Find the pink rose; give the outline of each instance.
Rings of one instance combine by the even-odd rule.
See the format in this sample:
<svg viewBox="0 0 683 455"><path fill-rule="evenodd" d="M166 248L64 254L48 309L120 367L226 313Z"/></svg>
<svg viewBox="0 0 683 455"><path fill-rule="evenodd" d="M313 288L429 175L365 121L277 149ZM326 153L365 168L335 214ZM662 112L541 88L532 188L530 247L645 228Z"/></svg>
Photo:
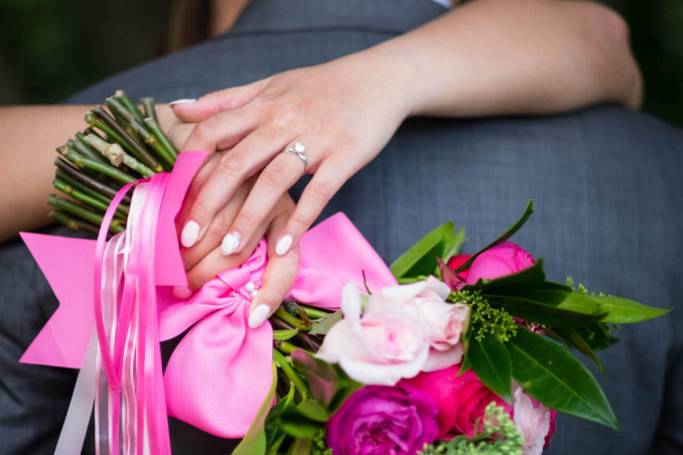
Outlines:
<svg viewBox="0 0 683 455"><path fill-rule="evenodd" d="M423 335L421 327L415 323L413 315L408 312L400 305L392 306L381 304L370 296L362 313L361 296L354 285L350 284L343 289L342 310L344 318L333 326L326 336L316 356L329 363L338 363L351 378L364 384L393 385L402 378L412 377L420 372L427 359L429 352L429 342Z"/></svg>
<svg viewBox="0 0 683 455"><path fill-rule="evenodd" d="M338 411L332 416L327 425L327 442L334 455L413 455L422 449L425 445L433 442L437 438L436 406L429 396L409 386L399 387L368 386L357 390L346 399Z"/></svg>
<svg viewBox="0 0 683 455"><path fill-rule="evenodd" d="M469 284L474 284L480 279L485 279L490 280L513 274L519 272L532 266L535 262L533 256L518 245L509 241L505 241L485 251L476 258L467 270L463 271L458 275ZM470 257L467 255L459 255L450 259L448 264L454 271Z"/></svg>

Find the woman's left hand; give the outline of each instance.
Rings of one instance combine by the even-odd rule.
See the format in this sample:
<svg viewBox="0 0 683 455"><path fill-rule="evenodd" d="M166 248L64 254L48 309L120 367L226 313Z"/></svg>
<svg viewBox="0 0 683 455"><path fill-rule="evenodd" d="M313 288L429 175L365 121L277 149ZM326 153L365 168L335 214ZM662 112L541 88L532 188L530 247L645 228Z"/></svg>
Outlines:
<svg viewBox="0 0 683 455"><path fill-rule="evenodd" d="M251 242L257 228L285 193L306 173L313 175L290 217L277 237L276 254L285 255L317 218L327 203L345 182L378 154L410 111L409 90L401 86L402 77L383 56L366 57L359 53L321 65L288 71L248 85L226 89L208 94L194 102L173 105L173 110L183 122L197 123L183 149L216 151L226 150L219 159L210 160L202 171L206 178L194 182L190 192L196 195L187 209L187 229L197 233L193 242L199 241L218 212L246 180L255 177L256 182L224 237L224 254L237 254ZM302 152L305 157L287 151L291 146Z"/></svg>

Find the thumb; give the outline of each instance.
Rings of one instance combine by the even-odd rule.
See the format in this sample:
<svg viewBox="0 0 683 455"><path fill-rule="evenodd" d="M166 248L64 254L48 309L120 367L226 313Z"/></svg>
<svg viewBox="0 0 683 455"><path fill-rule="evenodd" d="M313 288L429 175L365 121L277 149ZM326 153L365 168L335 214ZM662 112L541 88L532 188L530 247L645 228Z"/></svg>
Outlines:
<svg viewBox="0 0 683 455"><path fill-rule="evenodd" d="M173 101L169 103L175 114L181 121L189 123L197 123L209 117L218 112L225 110L238 108L246 104L254 98L269 82L270 78L266 78L246 85L229 88L209 93L196 100L192 99L184 99Z"/></svg>

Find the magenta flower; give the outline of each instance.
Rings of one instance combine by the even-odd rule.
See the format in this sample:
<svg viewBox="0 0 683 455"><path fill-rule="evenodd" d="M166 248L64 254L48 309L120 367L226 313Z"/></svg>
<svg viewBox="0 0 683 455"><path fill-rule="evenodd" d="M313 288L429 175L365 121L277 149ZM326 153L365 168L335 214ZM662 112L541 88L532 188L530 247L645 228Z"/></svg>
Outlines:
<svg viewBox="0 0 683 455"><path fill-rule="evenodd" d="M358 390L348 397L341 407L332 417L328 423L328 431L327 442L334 455L413 455L436 439L438 432L436 405L429 396L407 385L402 387L368 386Z"/></svg>

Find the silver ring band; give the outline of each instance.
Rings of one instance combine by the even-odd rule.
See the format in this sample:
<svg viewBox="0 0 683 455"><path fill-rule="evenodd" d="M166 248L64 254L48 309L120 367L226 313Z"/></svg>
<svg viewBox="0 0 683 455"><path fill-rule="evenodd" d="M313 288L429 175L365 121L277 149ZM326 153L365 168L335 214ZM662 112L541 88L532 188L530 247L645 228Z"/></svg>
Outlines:
<svg viewBox="0 0 683 455"><path fill-rule="evenodd" d="M289 145L283 152L289 152L295 154L302 162L304 166L304 172L308 167L308 159L306 153L305 154L306 149L304 144L300 142L295 142Z"/></svg>

